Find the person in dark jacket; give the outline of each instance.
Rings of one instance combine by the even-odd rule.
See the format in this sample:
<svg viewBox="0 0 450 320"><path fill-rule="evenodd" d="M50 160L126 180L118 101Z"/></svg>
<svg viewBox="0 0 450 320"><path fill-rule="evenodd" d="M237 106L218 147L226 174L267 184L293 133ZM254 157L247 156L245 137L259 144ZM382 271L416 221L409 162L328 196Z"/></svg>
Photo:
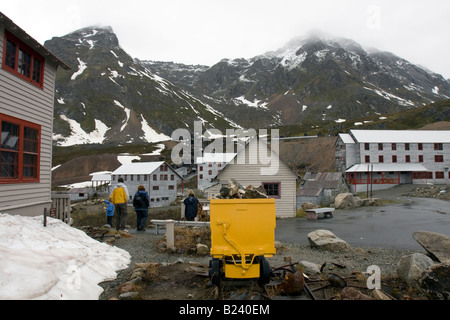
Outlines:
<svg viewBox="0 0 450 320"><path fill-rule="evenodd" d="M138 187L138 191L136 193L133 198L133 204L137 217L137 231L145 231L145 226L148 216L148 210L150 202L148 193L145 191L145 187L143 185L139 185Z"/></svg>
<svg viewBox="0 0 450 320"><path fill-rule="evenodd" d="M185 216L186 220L190 221L194 221L194 220L197 215L198 206L199 202L197 198L195 197L194 193L191 189L188 193L188 196L183 202L185 206Z"/></svg>

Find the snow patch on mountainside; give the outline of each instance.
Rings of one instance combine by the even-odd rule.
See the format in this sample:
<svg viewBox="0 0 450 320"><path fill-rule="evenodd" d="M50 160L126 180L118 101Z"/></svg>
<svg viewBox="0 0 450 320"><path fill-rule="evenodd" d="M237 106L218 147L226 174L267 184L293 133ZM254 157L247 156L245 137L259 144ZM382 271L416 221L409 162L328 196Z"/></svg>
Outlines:
<svg viewBox="0 0 450 320"><path fill-rule="evenodd" d="M75 80L78 76L82 74L87 67L86 63L85 63L79 58L77 58L78 62L79 62L78 71L76 72L72 75L71 80Z"/></svg>
<svg viewBox="0 0 450 320"><path fill-rule="evenodd" d="M106 133L110 128L105 125L104 123L99 120L95 119L95 130L90 133L88 133L82 129L80 124L76 120L70 119L64 115L60 115L61 119L69 123L72 133L69 137L63 137L60 135L54 135L53 140L57 141L57 146L71 146L79 144L103 143Z"/></svg>
<svg viewBox="0 0 450 320"><path fill-rule="evenodd" d="M144 132L144 137L143 137L147 142L151 143L171 140L171 137L168 136L161 133L159 134L151 127L149 125L147 121L143 116L141 113L141 121L142 129Z"/></svg>

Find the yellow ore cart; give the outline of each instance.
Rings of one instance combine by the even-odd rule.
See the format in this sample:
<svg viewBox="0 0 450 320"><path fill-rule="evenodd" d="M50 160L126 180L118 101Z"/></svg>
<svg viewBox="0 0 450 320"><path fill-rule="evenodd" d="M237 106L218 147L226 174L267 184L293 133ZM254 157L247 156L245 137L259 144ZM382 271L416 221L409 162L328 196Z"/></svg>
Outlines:
<svg viewBox="0 0 450 320"><path fill-rule="evenodd" d="M265 257L271 257L276 253L275 244L276 213L275 204L275 199L265 199L211 199L210 206L211 250L212 259L210 263L209 273L213 283L218 286L222 278L241 279L257 278L261 286L269 282L272 271Z"/></svg>

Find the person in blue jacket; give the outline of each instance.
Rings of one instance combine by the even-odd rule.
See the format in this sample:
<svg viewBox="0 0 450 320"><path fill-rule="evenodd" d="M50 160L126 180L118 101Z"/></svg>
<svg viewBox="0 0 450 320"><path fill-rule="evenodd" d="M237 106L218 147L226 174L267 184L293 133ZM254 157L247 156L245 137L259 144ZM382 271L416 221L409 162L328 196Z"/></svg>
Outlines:
<svg viewBox="0 0 450 320"><path fill-rule="evenodd" d="M139 185L138 187L138 191L136 193L133 198L133 204L137 217L137 231L145 231L145 227L148 216L148 207L149 209L150 201L149 196L143 185Z"/></svg>
<svg viewBox="0 0 450 320"><path fill-rule="evenodd" d="M188 193L188 196L183 202L185 206L185 216L186 220L190 221L194 221L196 216L197 216L199 202L194 193L191 189Z"/></svg>
<svg viewBox="0 0 450 320"><path fill-rule="evenodd" d="M114 214L114 204L108 201L109 200L104 200L104 204L105 202L108 206L106 208L107 224L109 224L112 228L112 218Z"/></svg>

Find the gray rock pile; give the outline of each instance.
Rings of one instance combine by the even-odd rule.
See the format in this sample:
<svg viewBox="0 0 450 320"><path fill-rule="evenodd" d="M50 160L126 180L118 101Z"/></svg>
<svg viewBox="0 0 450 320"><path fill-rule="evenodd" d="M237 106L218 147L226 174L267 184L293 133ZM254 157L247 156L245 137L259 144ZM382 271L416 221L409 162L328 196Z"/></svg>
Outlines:
<svg viewBox="0 0 450 320"><path fill-rule="evenodd" d="M381 199L377 198L370 198L372 199L367 198L361 199L360 197L356 196L355 196L351 193L341 193L336 196L335 199L334 207L337 209L350 209L359 207L364 206L377 206L382 204Z"/></svg>

